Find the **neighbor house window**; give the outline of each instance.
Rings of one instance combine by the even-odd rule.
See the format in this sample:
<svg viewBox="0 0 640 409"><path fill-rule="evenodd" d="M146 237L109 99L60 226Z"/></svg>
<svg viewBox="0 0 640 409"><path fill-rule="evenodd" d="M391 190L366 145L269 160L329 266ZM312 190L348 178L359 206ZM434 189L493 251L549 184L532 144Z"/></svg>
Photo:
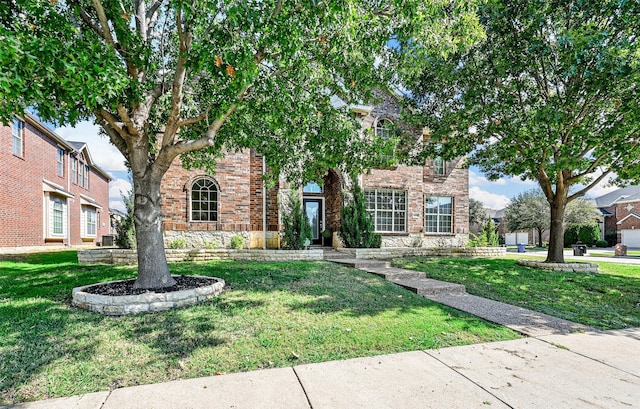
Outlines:
<svg viewBox="0 0 640 409"><path fill-rule="evenodd" d="M97 229L97 216L96 209L92 207L88 206L83 206L84 224L84 237L95 237Z"/></svg>
<svg viewBox="0 0 640 409"><path fill-rule="evenodd" d="M79 162L77 171L78 179L78 185L82 187L84 184L84 164L81 162Z"/></svg>
<svg viewBox="0 0 640 409"><path fill-rule="evenodd" d="M59 147L57 150L57 175L60 176L64 176L64 155L65 151L61 148Z"/></svg>
<svg viewBox="0 0 640 409"><path fill-rule="evenodd" d="M453 205L453 197L448 197L428 196L425 201L425 232L430 233L452 233Z"/></svg>
<svg viewBox="0 0 640 409"><path fill-rule="evenodd" d="M208 178L200 178L193 182L191 189L191 221L201 221L214 222L218 221L218 189L216 183L212 180Z"/></svg>
<svg viewBox="0 0 640 409"><path fill-rule="evenodd" d="M437 175L445 175L445 162L442 157L439 156L434 159L434 173Z"/></svg>
<svg viewBox="0 0 640 409"><path fill-rule="evenodd" d="M24 123L18 119L14 119L12 126L12 153L17 156L22 157L23 155L23 133Z"/></svg>
<svg viewBox="0 0 640 409"><path fill-rule="evenodd" d="M74 157L72 158L71 159L71 172L72 182L75 184L77 184L77 173L78 159Z"/></svg>
<svg viewBox="0 0 640 409"><path fill-rule="evenodd" d="M89 189L89 175L90 169L88 165L85 165L84 168L84 187L87 189Z"/></svg>
<svg viewBox="0 0 640 409"><path fill-rule="evenodd" d="M49 210L48 231L50 237L58 237L66 235L66 200L56 196L50 196L49 201Z"/></svg>
<svg viewBox="0 0 640 409"><path fill-rule="evenodd" d="M375 129L375 135L384 139L388 139L393 136L393 129L394 127L393 122L386 118L382 118L377 121Z"/></svg>
<svg viewBox="0 0 640 409"><path fill-rule="evenodd" d="M376 232L406 232L406 213L407 205L406 200L407 196L405 191L387 190L367 190L365 193L365 203L368 213L372 216Z"/></svg>

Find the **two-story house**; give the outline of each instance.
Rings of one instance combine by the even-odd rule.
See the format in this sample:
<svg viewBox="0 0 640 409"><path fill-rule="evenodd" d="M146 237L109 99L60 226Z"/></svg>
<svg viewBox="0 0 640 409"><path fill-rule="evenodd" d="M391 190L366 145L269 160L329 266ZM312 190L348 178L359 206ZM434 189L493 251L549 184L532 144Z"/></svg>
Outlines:
<svg viewBox="0 0 640 409"><path fill-rule="evenodd" d="M617 242L632 247L640 248L640 186L635 185L622 188L601 196L595 199L596 205L602 214L604 219L601 230L604 238L608 234L616 234Z"/></svg>
<svg viewBox="0 0 640 409"><path fill-rule="evenodd" d="M0 248L14 248L48 246L88 245L100 242L103 235L109 234L108 187L111 177L94 163L86 143L66 141L28 112L8 125L0 125Z"/></svg>
<svg viewBox="0 0 640 409"><path fill-rule="evenodd" d="M282 179L274 189L264 189L261 176L265 170L263 158L253 150L246 150L228 154L217 163L215 177L198 170L184 170L177 159L163 178L163 224L166 244L183 237L193 247L208 246L229 247L231 236L243 235L249 248L279 248L283 198L290 193L290 187ZM392 168L373 169L357 178L365 193L367 208L373 218L376 232L382 233L382 247L437 246L464 246L468 240L469 228L468 171L462 158L449 162L438 159L426 161L423 166L396 166ZM323 182L309 181L298 193L311 223L315 244L322 244L322 232L329 229L333 234L332 246L340 246L336 232L340 224L340 209L344 203L343 193L349 189L350 178L335 169L327 169ZM393 123L399 120L400 108L393 96L385 96L379 106L356 105L351 109L358 117L363 129L370 129L383 138ZM416 140L423 137L421 129L416 136Z"/></svg>

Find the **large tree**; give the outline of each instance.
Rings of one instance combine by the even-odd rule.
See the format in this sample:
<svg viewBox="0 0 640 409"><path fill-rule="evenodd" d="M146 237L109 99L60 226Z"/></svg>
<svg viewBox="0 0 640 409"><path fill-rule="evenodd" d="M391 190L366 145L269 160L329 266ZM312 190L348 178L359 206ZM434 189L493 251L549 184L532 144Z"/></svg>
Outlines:
<svg viewBox="0 0 640 409"><path fill-rule="evenodd" d="M394 66L406 57L393 57L393 44L412 44L411 55L420 56L447 53L482 36L472 2L405 0L383 2L370 0L11 0L0 3L0 120L6 123L29 106L47 121L72 124L92 117L129 162L135 193L135 221L138 256L137 288L158 288L173 284L163 247L160 180L178 155L185 166L214 168L216 158L233 149L254 148L266 157L270 169L298 180L318 179L327 168L349 163L349 171L358 171L385 157L385 146L370 135L358 136L359 126L346 107L330 103L333 95L348 103L372 100L373 89L385 87L396 78Z"/></svg>
<svg viewBox="0 0 640 409"><path fill-rule="evenodd" d="M462 52L448 58L433 58L409 74L407 86L425 114L421 120L430 121L431 142L425 151L429 155L436 153L449 157L470 151L470 163L478 165L491 180L510 174L537 181L550 205L550 243L546 262L563 262L563 219L567 204L583 195L595 185L611 175L617 175L617 181L638 181L640 173L640 148L636 146L640 138L640 43L640 2L632 0L568 1L560 0L489 0L481 9L481 20L486 30L487 41L467 52Z"/></svg>

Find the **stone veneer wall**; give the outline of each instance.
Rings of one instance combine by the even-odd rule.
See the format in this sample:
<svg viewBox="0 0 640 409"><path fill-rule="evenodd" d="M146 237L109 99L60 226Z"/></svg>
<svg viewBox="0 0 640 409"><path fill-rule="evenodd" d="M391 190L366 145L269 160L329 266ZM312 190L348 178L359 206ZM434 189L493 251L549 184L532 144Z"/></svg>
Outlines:
<svg viewBox="0 0 640 409"><path fill-rule="evenodd" d="M314 261L323 260L323 250L257 250L259 249L248 250L215 249L166 249L167 262L198 261L224 260L269 261L290 261L294 260L303 261ZM135 250L115 249L93 249L95 250L78 251L78 260L80 264L137 264L137 254Z"/></svg>
<svg viewBox="0 0 640 409"><path fill-rule="evenodd" d="M399 247L397 248L383 248L377 249L359 248L355 249L349 248L343 248L339 249L340 252L351 255L356 258L369 259L388 259L417 256L430 257L434 256L451 257L500 257L506 255L506 247L482 247L460 248L419 248L421 247L407 248Z"/></svg>

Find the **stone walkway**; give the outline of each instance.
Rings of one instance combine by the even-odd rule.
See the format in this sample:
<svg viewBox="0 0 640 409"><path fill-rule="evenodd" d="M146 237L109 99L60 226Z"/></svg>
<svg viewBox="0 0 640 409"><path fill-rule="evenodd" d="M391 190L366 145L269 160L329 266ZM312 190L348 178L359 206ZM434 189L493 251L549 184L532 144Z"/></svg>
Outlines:
<svg viewBox="0 0 640 409"><path fill-rule="evenodd" d="M326 251L325 260L345 265L380 276L394 283L431 300L499 324L528 336L537 337L546 335L563 334L578 332L593 331L593 328L558 318L542 313L468 294L464 285L452 283L426 278L426 273L392 267L385 261L347 258L338 251Z"/></svg>

